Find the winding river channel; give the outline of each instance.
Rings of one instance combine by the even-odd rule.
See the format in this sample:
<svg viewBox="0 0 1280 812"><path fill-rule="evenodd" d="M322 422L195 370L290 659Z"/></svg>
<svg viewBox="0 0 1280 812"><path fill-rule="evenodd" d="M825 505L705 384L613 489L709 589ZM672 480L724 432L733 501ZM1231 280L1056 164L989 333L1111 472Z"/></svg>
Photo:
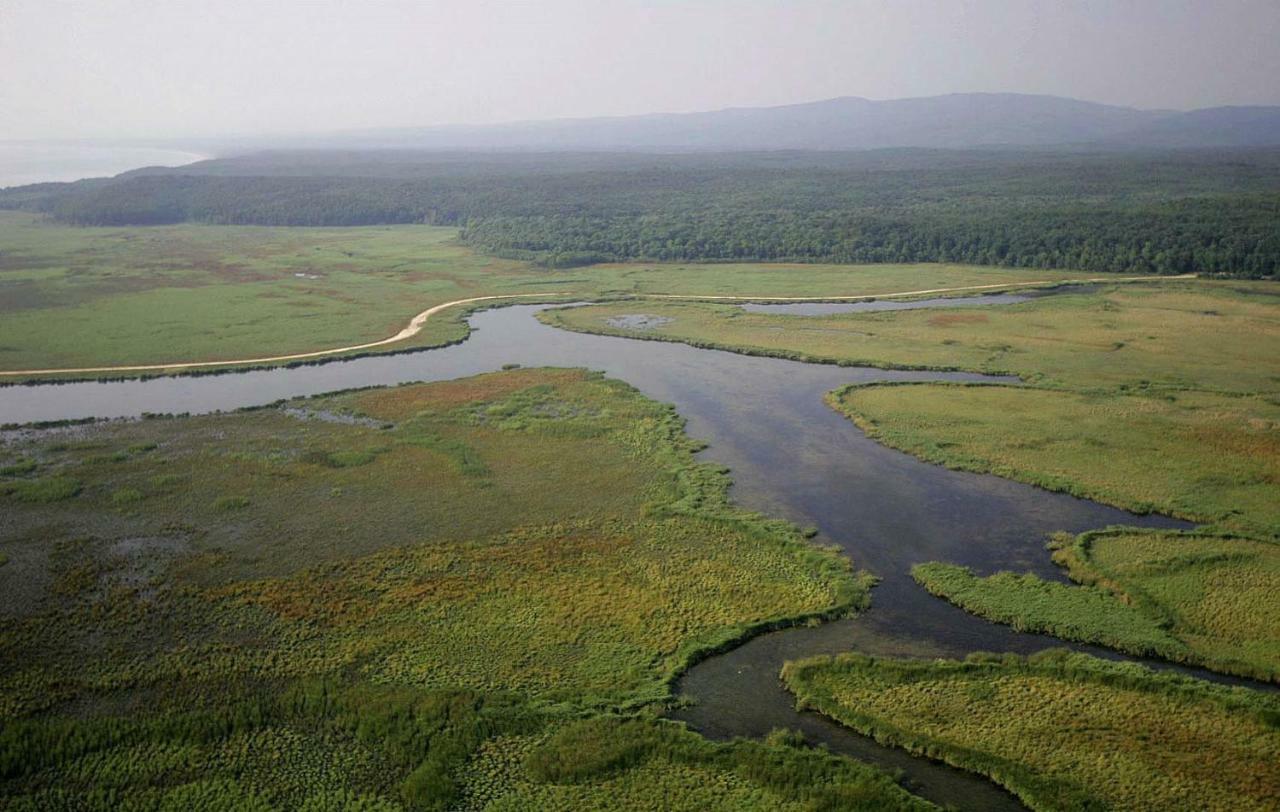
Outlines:
<svg viewBox="0 0 1280 812"><path fill-rule="evenodd" d="M734 500L746 507L820 529L819 541L841 545L857 565L880 576L869 611L853 619L768 633L691 668L677 690L694 701L671 714L711 737L760 736L777 727L800 728L811 742L902 772L908 787L926 798L962 809L1017 809L1018 802L988 780L880 745L813 714L800 714L776 678L784 660L851 649L875 655L960 657L975 650L1030 652L1064 643L983 621L928 595L908 575L911 564L937 559L967 565L982 573L1009 568L1061 580L1044 549L1046 535L1059 529L1074 532L1116 524L1181 528L1185 523L1158 516L1137 516L1110 507L989 476L949 471L874 443L823 403L823 393L853 381L994 380L973 374L894 371L812 364L694 348L687 345L572 333L545 326L533 317L542 306L522 305L484 311L471 316L473 335L462 344L435 350L233 374L0 387L0 423L225 410L353 387L448 379L497 369L506 364L588 367L629 382L650 397L676 405L691 435L711 443L703 457L731 468ZM983 297L992 306L1008 300Z"/></svg>

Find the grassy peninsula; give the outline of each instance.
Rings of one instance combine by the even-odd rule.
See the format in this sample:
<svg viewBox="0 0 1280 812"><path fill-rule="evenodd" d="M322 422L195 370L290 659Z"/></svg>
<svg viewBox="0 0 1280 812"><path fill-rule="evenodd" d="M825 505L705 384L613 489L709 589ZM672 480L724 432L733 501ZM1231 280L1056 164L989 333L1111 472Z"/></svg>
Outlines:
<svg viewBox="0 0 1280 812"><path fill-rule="evenodd" d="M789 663L782 676L801 704L875 738L991 777L1035 810L1124 808L1137 810L1270 809L1280 800L1280 777L1272 766L1280 756L1279 706L1274 697L1245 689L1230 689L1188 678L1158 674L1135 664L1112 663L1080 654L1052 650L1026 659L1012 655L973 655L964 662L884 660L852 654Z"/></svg>

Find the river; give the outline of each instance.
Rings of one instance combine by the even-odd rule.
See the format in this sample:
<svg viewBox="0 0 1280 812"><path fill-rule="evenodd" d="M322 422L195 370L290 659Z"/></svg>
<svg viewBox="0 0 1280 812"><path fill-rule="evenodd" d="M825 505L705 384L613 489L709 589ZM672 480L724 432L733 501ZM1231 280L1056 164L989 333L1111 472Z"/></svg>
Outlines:
<svg viewBox="0 0 1280 812"><path fill-rule="evenodd" d="M459 345L433 350L244 373L0 387L0 423L225 410L346 388L454 378L497 369L504 365L589 367L631 383L651 398L675 404L692 436L711 443L703 457L731 468L734 499L742 506L820 529L818 541L837 544L861 567L880 576L869 611L853 619L768 633L694 666L677 688L695 702L671 714L711 737L759 736L776 727L800 728L811 742L903 772L907 786L925 798L964 809L1018 809L1018 801L986 779L879 745L813 714L799 714L776 678L784 660L854 649L875 655L958 656L977 650L1029 652L1064 643L983 621L925 593L908 575L912 563L933 560L955 562L985 573L1007 568L1062 579L1043 548L1047 534L1060 530L1077 532L1119 523L1153 527L1186 527L1185 523L1158 516L1143 516L991 476L946 470L877 444L823 403L822 394L851 381L996 380L975 374L897 371L831 366L700 349L681 344L572 333L543 325L532 316L543 306L522 304L473 314L471 337Z"/></svg>

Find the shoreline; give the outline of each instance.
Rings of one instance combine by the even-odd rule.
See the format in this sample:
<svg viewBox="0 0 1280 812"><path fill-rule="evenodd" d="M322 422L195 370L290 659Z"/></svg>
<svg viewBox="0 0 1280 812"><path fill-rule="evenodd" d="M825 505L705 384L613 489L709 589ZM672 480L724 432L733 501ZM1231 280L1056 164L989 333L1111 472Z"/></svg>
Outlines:
<svg viewBox="0 0 1280 812"><path fill-rule="evenodd" d="M89 179L112 177L130 171L151 166L181 167L213 158L205 153L176 149L102 145L89 142L47 142L36 140L0 141L0 189L47 183L66 183Z"/></svg>
<svg viewBox="0 0 1280 812"><path fill-rule="evenodd" d="M580 294L560 293L553 297L537 293L480 296L449 301L431 307L413 316L405 328L390 337L358 344L290 354L226 360L187 361L90 367L0 370L0 378L29 377L46 375L148 372L264 364L272 365L366 350L404 341L417 335L431 316L455 306L498 300L525 298L572 298ZM1196 278L1194 274L1163 277L1157 276L1098 278L1044 282L1001 283L859 295L808 297L635 293L619 298L700 301L775 302L805 302L814 301L837 302L908 298L939 294L1062 286L1071 284L1117 282L1141 282L1153 280L1181 280Z"/></svg>

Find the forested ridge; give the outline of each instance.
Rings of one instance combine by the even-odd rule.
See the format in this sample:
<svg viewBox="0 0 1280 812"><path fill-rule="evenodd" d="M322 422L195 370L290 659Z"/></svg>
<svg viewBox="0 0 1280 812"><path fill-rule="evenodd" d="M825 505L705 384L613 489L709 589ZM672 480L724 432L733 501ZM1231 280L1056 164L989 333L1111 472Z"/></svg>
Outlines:
<svg viewBox="0 0 1280 812"><path fill-rule="evenodd" d="M109 179L0 190L0 207L43 211L62 221L85 225L141 225L183 222L308 226L366 225L419 222L461 226L464 240L483 251L560 266L615 260L776 260L842 262L958 262L1026 267L1061 267L1103 272L1210 273L1249 277L1274 276L1280 268L1280 152L1273 150L1203 152L1061 153L907 150L869 153L767 153L724 155L446 155L427 153L275 153L207 162L178 170L147 170Z"/></svg>

